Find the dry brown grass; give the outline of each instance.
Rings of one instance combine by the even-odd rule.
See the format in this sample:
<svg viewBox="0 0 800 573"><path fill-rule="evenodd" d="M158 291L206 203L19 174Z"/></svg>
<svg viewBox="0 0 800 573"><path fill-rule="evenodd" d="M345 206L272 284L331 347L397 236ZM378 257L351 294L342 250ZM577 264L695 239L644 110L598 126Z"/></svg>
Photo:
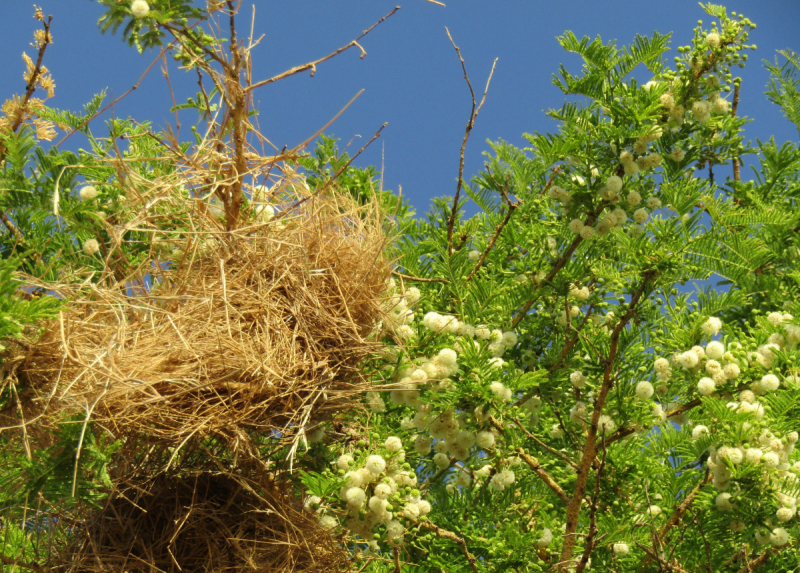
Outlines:
<svg viewBox="0 0 800 573"><path fill-rule="evenodd" d="M124 488L108 498L102 510L88 514L81 532L51 566L51 571L62 573L95 572L213 572L244 571L275 572L293 571L298 572L340 571L347 568L347 554L317 523L312 513L303 510L299 502L283 489L268 483L245 482L225 475L205 472L177 477L161 474L152 479L120 484Z"/></svg>
<svg viewBox="0 0 800 573"><path fill-rule="evenodd" d="M381 218L375 205L360 208L352 199L334 194L314 196L303 184L282 189L276 219L225 231L204 206L179 195L165 198L179 207L168 212L177 231L155 231L178 246L165 265L156 258L151 271L158 285L143 289L141 281L118 281L110 273L98 283L33 284L69 299L66 308L37 341L15 347L6 361L8 383L18 398L0 413L3 429L19 436L19 456L29 451L34 457L53 443L53 428L67 420L120 445L109 467L112 486L102 511L81 503L64 513L67 544L54 549L54 571L332 571L346 568L346 553L299 504L286 477L296 449L309 429L358 403L357 398L372 387L362 371L364 360L378 348L375 335L390 269L385 257ZM269 472L286 485L278 492L265 477ZM80 458L85 436L81 433L76 458ZM72 484L79 476L77 459Z"/></svg>
<svg viewBox="0 0 800 573"><path fill-rule="evenodd" d="M180 449L192 441L214 438L230 445L235 453L252 454L251 435L298 436L302 429L352 404L352 398L368 389L358 365L375 347L369 337L380 318L380 303L390 269L383 258L380 228L372 214L359 213L352 201L309 196L298 208L284 210L279 219L246 232L230 233L213 228L194 234L183 263L161 273L158 288L132 298L126 288L81 288L54 285L48 287L74 299L60 319L48 327L43 337L24 357L16 372L29 388L29 416L37 412L48 417L80 414L104 428L113 438Z"/></svg>

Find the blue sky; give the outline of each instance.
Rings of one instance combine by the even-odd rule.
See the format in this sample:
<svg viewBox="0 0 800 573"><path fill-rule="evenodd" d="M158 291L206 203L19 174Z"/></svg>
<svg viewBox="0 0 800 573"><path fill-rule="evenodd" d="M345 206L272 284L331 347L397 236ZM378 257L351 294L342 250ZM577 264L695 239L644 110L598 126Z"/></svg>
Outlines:
<svg viewBox="0 0 800 573"><path fill-rule="evenodd" d="M637 33L674 32L673 47L687 44L698 18L708 27L710 19L693 0L632 3L618 0L562 0L554 3L531 0L445 0L446 8L421 0L405 0L400 10L361 42L369 55L361 61L355 48L320 66L314 78L305 73L260 89L256 94L261 132L278 147L297 145L322 127L363 87L364 93L327 131L359 149L385 121L389 123L382 136L357 162L380 166L383 151L386 188L397 189L399 184L420 212L425 210L431 197L454 193L459 149L471 103L460 65L445 32L446 25L461 49L476 91L482 89L494 59L499 58L490 91L467 149L465 175L469 177L481 168L487 139L504 139L524 147L523 132L555 130L543 111L560 106L564 97L549 81L561 62L575 72L581 65L579 57L564 53L554 39L566 30L627 44ZM253 78L259 80L319 57L349 42L397 5L395 0L295 0L282 2L243 0L239 31L248 31L253 3L256 7L254 30L265 37L254 51ZM157 54L139 55L115 36L100 34L96 22L104 8L89 0L39 0L46 14L52 14L54 42L45 59L57 84L56 97L49 103L58 108L78 109L104 87L115 97L130 89ZM725 3L729 10L741 12L759 25L750 38L759 47L740 74L743 79L740 112L757 120L745 128L748 139L775 137L780 142L797 138L797 132L762 95L768 78L760 60L774 58L777 49L800 50L800 3L796 0L736 0ZM29 45L36 24L30 2L4 0L0 39L2 53L0 98L24 91L22 52L34 53ZM116 116L152 121L156 127L174 122L169 92L158 64L135 91L113 109ZM170 76L179 102L196 93L196 77L179 70L171 60ZM182 116L184 135L197 116L191 110Z"/></svg>

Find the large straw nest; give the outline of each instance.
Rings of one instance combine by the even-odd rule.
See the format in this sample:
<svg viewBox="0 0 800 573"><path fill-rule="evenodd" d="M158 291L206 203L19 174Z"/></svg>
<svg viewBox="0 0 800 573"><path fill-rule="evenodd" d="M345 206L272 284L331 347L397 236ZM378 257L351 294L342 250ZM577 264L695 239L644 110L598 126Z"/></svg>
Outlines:
<svg viewBox="0 0 800 573"><path fill-rule="evenodd" d="M116 492L107 499L102 510L88 514L84 524L73 532L73 543L67 546L53 559L49 570L60 573L119 572L250 572L324 572L348 569L346 552L318 523L313 513L304 510L297 499L285 493L285 488L265 483L257 484L222 474L203 473L178 477L162 474L151 480L121 484L124 490Z"/></svg>
<svg viewBox="0 0 800 573"><path fill-rule="evenodd" d="M160 446L181 447L212 437L237 451L253 451L252 436L299 437L307 427L354 403L352 399L370 387L358 366L376 348L370 337L379 321L389 266L383 257L383 234L377 213L360 208L349 199L306 195L283 207L271 222L228 233L201 216L190 222L193 232L170 237L182 250L173 252L171 266L154 274L158 286L132 297L129 287L73 286L47 285L72 301L56 322L48 326L40 341L17 357L16 374L28 389L26 417L58 418L77 414L100 425L112 436L132 445L143 439Z"/></svg>

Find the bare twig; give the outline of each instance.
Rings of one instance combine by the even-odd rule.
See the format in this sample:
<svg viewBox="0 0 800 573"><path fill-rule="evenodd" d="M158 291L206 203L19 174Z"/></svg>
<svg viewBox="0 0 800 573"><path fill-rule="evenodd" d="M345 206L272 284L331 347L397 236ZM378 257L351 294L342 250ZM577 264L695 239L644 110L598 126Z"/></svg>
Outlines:
<svg viewBox="0 0 800 573"><path fill-rule="evenodd" d="M361 52L361 60L368 54L358 42L376 27L384 21L396 13L401 8L397 5L390 13L384 16L354 40L333 52L317 60L290 69L282 73L247 87L245 91L249 92L255 89L307 70L311 70L311 77L315 74L317 65L326 61L355 46L359 48Z"/></svg>
<svg viewBox="0 0 800 573"><path fill-rule="evenodd" d="M321 194L325 190L332 185L335 180L341 175L366 148L379 137L382 131L388 124L386 121L378 130L368 142L364 144L354 156L344 165L324 184L312 193L295 203L291 208L294 209L307 201L311 198Z"/></svg>
<svg viewBox="0 0 800 573"><path fill-rule="evenodd" d="M48 16L46 21L42 16L41 20L44 28L44 35L38 50L38 56L26 88L26 93L20 106L20 110L18 116L13 123L10 131L16 132L26 117L24 111L30 99L36 90L37 83L42 72L42 63L47 46L52 43L52 37L50 33L50 25L52 21L52 16ZM0 163L4 160L7 148L0 142ZM41 14L37 11L37 17Z"/></svg>
<svg viewBox="0 0 800 573"><path fill-rule="evenodd" d="M446 32L458 56L461 63L464 76L470 91L472 103L470 117L466 126L465 133L460 151L459 168L456 192L454 198L451 212L447 228L447 250L448 254L452 254L453 250L453 231L459 203L461 190L463 186L463 175L465 159L465 151L466 145L478 114L485 102L488 90L496 65L497 59L494 60L480 104L476 104L475 94L467 72L465 62L461 54L460 49L455 43L450 34L449 29L445 27Z"/></svg>

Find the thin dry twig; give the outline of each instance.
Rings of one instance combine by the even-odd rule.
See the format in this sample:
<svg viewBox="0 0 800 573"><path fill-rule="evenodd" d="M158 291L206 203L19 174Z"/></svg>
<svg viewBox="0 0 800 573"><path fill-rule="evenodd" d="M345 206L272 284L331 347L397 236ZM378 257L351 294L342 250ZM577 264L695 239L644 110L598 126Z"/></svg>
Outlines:
<svg viewBox="0 0 800 573"><path fill-rule="evenodd" d="M397 5L391 12L384 16L354 40L345 45L328 55L314 61L290 69L278 75L256 83L247 87L245 91L249 92L259 87L278 81L310 69L312 78L316 71L316 66L336 56L352 47L358 47L361 52L361 60L368 54L358 42L376 27L384 21L396 13L401 8Z"/></svg>
<svg viewBox="0 0 800 573"><path fill-rule="evenodd" d="M465 161L465 149L471 132L474 127L475 120L485 102L489 87L496 65L497 59L494 60L490 73L488 77L482 98L479 104L477 104L474 91L466 69L465 62L461 54L460 49L455 43L447 27L445 27L446 32L460 60L465 79L469 88L471 97L471 108L470 117L466 125L465 132L460 151L457 186L447 227L447 250L448 254L452 254L453 250L453 232L459 204L461 191L464 183L463 176Z"/></svg>

